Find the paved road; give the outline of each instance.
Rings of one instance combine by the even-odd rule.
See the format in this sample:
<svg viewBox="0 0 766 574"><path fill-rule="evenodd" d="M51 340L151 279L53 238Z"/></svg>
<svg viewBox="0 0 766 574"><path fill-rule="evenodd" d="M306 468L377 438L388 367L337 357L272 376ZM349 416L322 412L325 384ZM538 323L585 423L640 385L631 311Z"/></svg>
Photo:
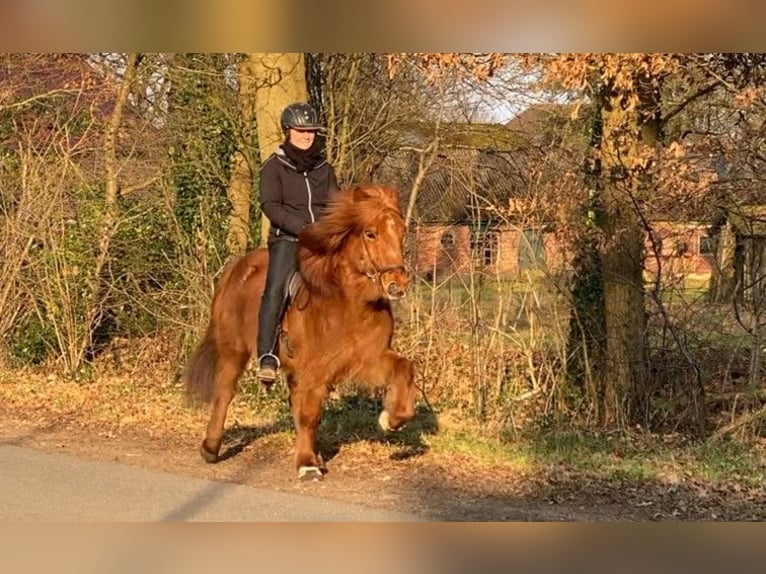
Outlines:
<svg viewBox="0 0 766 574"><path fill-rule="evenodd" d="M21 447L2 445L0 449L0 521L93 521L126 522L183 521L235 522L256 521L360 521L371 522L418 521L416 516L379 510L292 493L280 493L251 487L172 474L116 463L92 461L58 453L49 453Z"/></svg>

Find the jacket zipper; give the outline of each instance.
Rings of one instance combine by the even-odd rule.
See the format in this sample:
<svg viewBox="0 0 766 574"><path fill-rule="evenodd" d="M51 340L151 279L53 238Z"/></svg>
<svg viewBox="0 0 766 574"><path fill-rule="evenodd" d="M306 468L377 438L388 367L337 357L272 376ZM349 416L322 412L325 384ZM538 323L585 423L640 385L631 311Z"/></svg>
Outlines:
<svg viewBox="0 0 766 574"><path fill-rule="evenodd" d="M303 174L306 185L308 197L308 209L312 224L315 220L314 214L312 208L312 196L311 187L308 178L308 172L304 170Z"/></svg>

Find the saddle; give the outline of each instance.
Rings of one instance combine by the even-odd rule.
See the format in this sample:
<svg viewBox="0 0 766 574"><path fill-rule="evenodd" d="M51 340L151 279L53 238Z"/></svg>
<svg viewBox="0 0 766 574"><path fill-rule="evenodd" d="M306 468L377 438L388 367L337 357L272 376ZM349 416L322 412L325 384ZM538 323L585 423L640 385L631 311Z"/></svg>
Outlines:
<svg viewBox="0 0 766 574"><path fill-rule="evenodd" d="M287 309L294 298L303 282L300 272L296 270L292 273L287 282L284 294L283 311Z"/></svg>
<svg viewBox="0 0 766 574"><path fill-rule="evenodd" d="M282 322L286 312L295 298L300 288L303 283L303 279L299 271L295 270L290 276L285 287L282 304L279 317L279 324L277 336L284 348L288 356L292 356L292 351L287 332L284 328Z"/></svg>

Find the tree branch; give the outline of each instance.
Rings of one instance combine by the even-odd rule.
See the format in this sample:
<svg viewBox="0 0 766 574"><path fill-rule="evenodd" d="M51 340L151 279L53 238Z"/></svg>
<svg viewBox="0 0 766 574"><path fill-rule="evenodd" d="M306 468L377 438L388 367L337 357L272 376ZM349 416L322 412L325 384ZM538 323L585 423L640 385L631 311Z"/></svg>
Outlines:
<svg viewBox="0 0 766 574"><path fill-rule="evenodd" d="M690 104L697 99L713 91L723 84L720 80L717 80L686 98L685 100L681 102L673 109L668 112L661 120L662 127L671 119L681 112Z"/></svg>

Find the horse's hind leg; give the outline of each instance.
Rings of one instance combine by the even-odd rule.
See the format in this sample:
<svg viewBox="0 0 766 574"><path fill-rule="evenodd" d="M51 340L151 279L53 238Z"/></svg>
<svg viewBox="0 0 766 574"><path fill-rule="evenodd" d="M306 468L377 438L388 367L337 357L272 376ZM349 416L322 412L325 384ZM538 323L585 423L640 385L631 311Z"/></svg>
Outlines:
<svg viewBox="0 0 766 574"><path fill-rule="evenodd" d="M414 367L411 361L398 355L392 351L388 351L379 365L385 370L384 376L388 386L384 401L384 408L379 417L378 421L382 429L386 431L398 430L415 416L414 400L415 396L414 376Z"/></svg>
<svg viewBox="0 0 766 574"><path fill-rule="evenodd" d="M240 356L230 356L228 357L220 357L216 370L216 377L212 402L212 410L206 431L206 435L201 445L200 450L202 456L207 463L217 463L224 431L224 426L228 409L234 395L237 381L243 371L246 364Z"/></svg>
<svg viewBox="0 0 766 574"><path fill-rule="evenodd" d="M295 463L298 473L298 478L302 480L321 480L323 463L315 451L316 432L320 422L322 404L324 397L324 392L322 388L312 387L305 388L294 384L291 389L290 400L290 405L293 416L296 433L295 449Z"/></svg>

